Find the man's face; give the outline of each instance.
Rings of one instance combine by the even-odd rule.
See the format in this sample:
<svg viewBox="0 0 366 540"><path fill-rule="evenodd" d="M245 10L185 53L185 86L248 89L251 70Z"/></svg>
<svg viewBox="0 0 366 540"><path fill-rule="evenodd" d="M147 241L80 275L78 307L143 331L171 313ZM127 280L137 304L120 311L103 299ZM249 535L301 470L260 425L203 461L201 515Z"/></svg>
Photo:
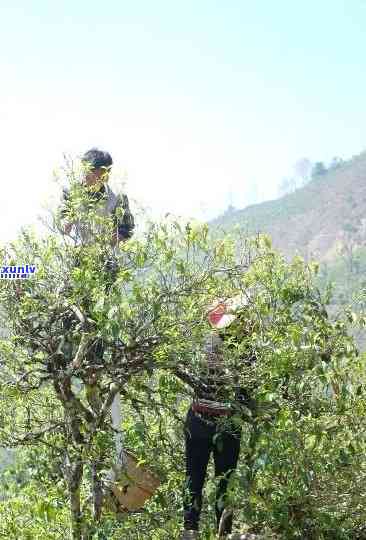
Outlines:
<svg viewBox="0 0 366 540"><path fill-rule="evenodd" d="M85 186L91 187L98 188L104 183L108 182L110 170L110 168L104 167L94 169L86 171L84 179Z"/></svg>

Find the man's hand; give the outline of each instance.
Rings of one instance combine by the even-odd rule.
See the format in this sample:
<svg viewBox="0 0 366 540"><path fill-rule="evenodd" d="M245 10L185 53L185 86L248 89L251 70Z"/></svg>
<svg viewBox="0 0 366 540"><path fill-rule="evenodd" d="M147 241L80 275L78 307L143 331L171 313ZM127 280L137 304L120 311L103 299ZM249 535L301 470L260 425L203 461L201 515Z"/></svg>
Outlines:
<svg viewBox="0 0 366 540"><path fill-rule="evenodd" d="M68 235L71 231L73 224L71 223L66 223L64 227L64 234L67 234Z"/></svg>
<svg viewBox="0 0 366 540"><path fill-rule="evenodd" d="M18 300L20 300L23 290L22 292L22 287L18 284L16 284L15 289L15 293Z"/></svg>
<svg viewBox="0 0 366 540"><path fill-rule="evenodd" d="M116 230L112 235L111 242L112 246L115 246L118 242L119 238L118 240L118 233Z"/></svg>
<svg viewBox="0 0 366 540"><path fill-rule="evenodd" d="M115 231L112 235L111 243L113 247L114 246L120 243L120 242L124 242L128 240L119 236L118 231Z"/></svg>

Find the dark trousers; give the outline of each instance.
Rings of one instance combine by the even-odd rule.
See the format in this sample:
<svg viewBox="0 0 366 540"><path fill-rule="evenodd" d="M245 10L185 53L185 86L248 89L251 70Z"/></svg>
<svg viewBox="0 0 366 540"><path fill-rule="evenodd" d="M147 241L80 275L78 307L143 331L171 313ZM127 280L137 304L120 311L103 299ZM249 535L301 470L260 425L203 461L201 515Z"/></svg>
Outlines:
<svg viewBox="0 0 366 540"><path fill-rule="evenodd" d="M184 529L198 530L199 520L202 504L202 493L210 455L213 451L215 470L215 477L220 477L216 494L216 518L218 527L225 504L225 497L230 476L237 466L240 448L241 429L233 426L232 429L224 429L216 417L205 415L199 416L190 409L187 415L185 426L186 464L186 481L184 497ZM232 515L230 514L225 521L224 532L229 533L232 527Z"/></svg>

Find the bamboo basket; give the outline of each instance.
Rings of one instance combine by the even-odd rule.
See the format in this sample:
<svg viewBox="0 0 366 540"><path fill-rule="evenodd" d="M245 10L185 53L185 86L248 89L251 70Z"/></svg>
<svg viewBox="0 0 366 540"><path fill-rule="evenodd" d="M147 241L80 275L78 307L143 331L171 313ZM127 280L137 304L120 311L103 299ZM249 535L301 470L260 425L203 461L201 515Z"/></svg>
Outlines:
<svg viewBox="0 0 366 540"><path fill-rule="evenodd" d="M112 483L111 490L115 498L119 503L121 511L136 511L141 509L146 501L153 495L160 484L158 477L151 472L143 465L138 465L137 459L129 452L125 452L126 462L126 467L118 481Z"/></svg>

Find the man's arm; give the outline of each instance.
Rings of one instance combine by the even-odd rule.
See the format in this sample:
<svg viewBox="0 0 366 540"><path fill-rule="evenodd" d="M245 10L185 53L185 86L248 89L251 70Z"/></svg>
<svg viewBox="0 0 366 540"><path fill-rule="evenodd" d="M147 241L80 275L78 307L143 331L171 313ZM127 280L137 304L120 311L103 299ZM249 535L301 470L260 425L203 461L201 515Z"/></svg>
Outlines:
<svg viewBox="0 0 366 540"><path fill-rule="evenodd" d="M130 210L129 203L127 195L123 194L118 197L118 202L115 209L114 214L116 229L116 231L113 236L113 241L116 243L120 241L124 241L132 237L135 225L134 217Z"/></svg>

